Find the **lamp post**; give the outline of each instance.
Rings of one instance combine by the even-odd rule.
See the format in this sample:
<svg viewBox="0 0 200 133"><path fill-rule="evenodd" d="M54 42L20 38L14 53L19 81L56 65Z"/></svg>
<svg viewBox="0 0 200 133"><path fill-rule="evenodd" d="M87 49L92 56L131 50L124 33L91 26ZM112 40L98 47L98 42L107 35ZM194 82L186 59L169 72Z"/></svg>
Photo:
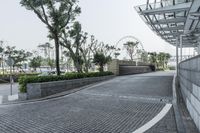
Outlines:
<svg viewBox="0 0 200 133"><path fill-rule="evenodd" d="M9 56L6 61L7 64L10 68L10 95L12 95L12 87L13 83L12 72L12 68L14 64L14 60Z"/></svg>

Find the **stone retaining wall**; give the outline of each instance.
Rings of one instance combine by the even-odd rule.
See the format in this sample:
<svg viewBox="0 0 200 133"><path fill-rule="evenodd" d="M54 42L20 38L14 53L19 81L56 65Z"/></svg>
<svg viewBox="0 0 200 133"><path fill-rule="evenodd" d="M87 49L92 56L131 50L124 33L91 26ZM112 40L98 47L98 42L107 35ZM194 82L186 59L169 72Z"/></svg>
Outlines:
<svg viewBox="0 0 200 133"><path fill-rule="evenodd" d="M184 61L179 64L179 81L181 89L182 94L187 107L190 114L199 130L200 132L200 55L195 57Z"/></svg>
<svg viewBox="0 0 200 133"><path fill-rule="evenodd" d="M137 62L137 65L136 64L136 62L134 61L128 61L115 59L113 60L112 61L108 63L108 71L110 71L114 73L116 75L126 75L122 73L123 72L128 73L128 71L129 71L133 72L128 74L142 73L144 72L142 71L146 71L146 69L149 64L148 64L141 62ZM130 70L127 71L122 68L123 66L128 66L126 67ZM143 66L145 67L137 67L135 66ZM145 70L142 69L145 68ZM134 65L135 67L133 67ZM120 72L121 71L121 74Z"/></svg>
<svg viewBox="0 0 200 133"><path fill-rule="evenodd" d="M80 87L94 83L107 80L112 78L115 76L113 75L109 76L97 77L88 78L76 79L70 80L56 81L52 82L36 83L27 84L27 91L26 96L23 95L25 94L20 94L19 97L21 99L25 99L23 98L26 97L27 100L32 99L40 98L44 97L58 93L59 93L72 89ZM20 97L21 95L21 98Z"/></svg>
<svg viewBox="0 0 200 133"><path fill-rule="evenodd" d="M149 66L119 66L119 75L125 75L134 74L138 74L143 73L152 72L152 71Z"/></svg>

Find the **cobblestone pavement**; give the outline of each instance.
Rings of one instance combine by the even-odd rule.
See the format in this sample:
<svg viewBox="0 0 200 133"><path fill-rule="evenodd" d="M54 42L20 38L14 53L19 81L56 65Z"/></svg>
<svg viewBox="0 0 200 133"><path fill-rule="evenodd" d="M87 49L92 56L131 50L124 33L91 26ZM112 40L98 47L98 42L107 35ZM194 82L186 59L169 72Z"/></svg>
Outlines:
<svg viewBox="0 0 200 133"><path fill-rule="evenodd" d="M171 84L172 80L172 76L140 76L130 75L132 76L122 76L94 86L66 96L46 101L31 103L12 105L0 105L0 133L131 133L152 119L162 110L166 103L170 102L172 97ZM149 132L154 131L154 133L158 132L163 132L169 129L171 133L176 132L176 130L173 109L171 109L163 120L162 120L150 129Z"/></svg>
<svg viewBox="0 0 200 133"><path fill-rule="evenodd" d="M163 119L158 123L146 132L147 133L177 133L176 124L174 116L174 112L172 108Z"/></svg>

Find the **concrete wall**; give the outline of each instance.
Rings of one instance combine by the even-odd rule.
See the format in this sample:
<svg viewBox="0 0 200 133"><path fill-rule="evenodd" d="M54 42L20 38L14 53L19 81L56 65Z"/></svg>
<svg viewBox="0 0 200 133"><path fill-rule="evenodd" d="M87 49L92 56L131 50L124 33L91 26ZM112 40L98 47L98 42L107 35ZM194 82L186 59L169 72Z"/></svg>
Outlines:
<svg viewBox="0 0 200 133"><path fill-rule="evenodd" d="M110 71L114 73L116 75L125 75L119 72L124 72L124 70L122 67L127 66L127 67L130 71L130 67L131 69L131 70L132 74L136 73L142 73L143 70L139 70L141 71L139 72L138 69L142 69L144 68L142 67L132 67L132 69L131 66L136 66L136 62L134 61L127 61L115 59L113 60L109 63L108 64L108 71ZM140 62L137 62L137 66L148 66L148 64ZM122 68L123 70L119 70ZM135 68L135 73L134 71ZM146 70L146 67L145 68ZM127 74L127 71L126 72Z"/></svg>
<svg viewBox="0 0 200 133"><path fill-rule="evenodd" d="M199 130L200 132L200 55L195 57L184 61L180 63L179 68L179 80L182 94L185 102L190 114Z"/></svg>
<svg viewBox="0 0 200 133"><path fill-rule="evenodd" d="M97 82L104 81L110 79L114 77L114 75L110 75L112 76L95 77L89 78L77 79L71 80L57 81L51 82L37 83L27 84L27 91L26 96L22 95L18 95L23 97L22 98L23 100L25 96L27 100L32 99L33 99L45 97L50 95L66 91L72 89L80 87L91 84Z"/></svg>
<svg viewBox="0 0 200 133"><path fill-rule="evenodd" d="M120 66L119 69L119 75L123 75L136 74L144 73L151 72L152 71L149 66Z"/></svg>

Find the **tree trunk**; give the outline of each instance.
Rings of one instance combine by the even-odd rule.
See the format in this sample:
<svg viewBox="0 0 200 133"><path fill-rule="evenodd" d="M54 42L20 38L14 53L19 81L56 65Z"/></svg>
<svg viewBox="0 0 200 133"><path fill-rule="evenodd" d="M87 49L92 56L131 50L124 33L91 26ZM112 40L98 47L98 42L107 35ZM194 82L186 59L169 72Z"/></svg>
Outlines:
<svg viewBox="0 0 200 133"><path fill-rule="evenodd" d="M2 54L2 66L3 74L4 76L4 70L5 72L4 67L4 58Z"/></svg>
<svg viewBox="0 0 200 133"><path fill-rule="evenodd" d="M81 65L77 62L74 62L74 64L76 68L78 73L82 73L82 69Z"/></svg>
<svg viewBox="0 0 200 133"><path fill-rule="evenodd" d="M54 38L55 43L55 47L56 61L56 68L57 74L59 77L60 73L60 69L59 58L59 40L57 36Z"/></svg>
<svg viewBox="0 0 200 133"><path fill-rule="evenodd" d="M104 67L101 63L100 66L99 71L102 72L104 71Z"/></svg>
<svg viewBox="0 0 200 133"><path fill-rule="evenodd" d="M20 65L20 69L21 69L23 73L26 73L21 66Z"/></svg>

